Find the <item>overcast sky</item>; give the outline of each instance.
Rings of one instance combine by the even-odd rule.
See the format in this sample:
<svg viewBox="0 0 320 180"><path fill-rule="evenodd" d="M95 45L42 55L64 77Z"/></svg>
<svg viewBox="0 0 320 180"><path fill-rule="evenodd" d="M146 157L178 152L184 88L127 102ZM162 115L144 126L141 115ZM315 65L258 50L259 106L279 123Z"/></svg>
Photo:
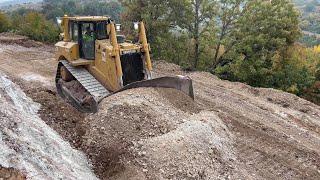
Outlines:
<svg viewBox="0 0 320 180"><path fill-rule="evenodd" d="M0 0L0 3L8 1L13 1L11 0ZM29 0L32 1L34 0Z"/></svg>
<svg viewBox="0 0 320 180"><path fill-rule="evenodd" d="M0 4L2 2L10 1L11 0L0 0Z"/></svg>

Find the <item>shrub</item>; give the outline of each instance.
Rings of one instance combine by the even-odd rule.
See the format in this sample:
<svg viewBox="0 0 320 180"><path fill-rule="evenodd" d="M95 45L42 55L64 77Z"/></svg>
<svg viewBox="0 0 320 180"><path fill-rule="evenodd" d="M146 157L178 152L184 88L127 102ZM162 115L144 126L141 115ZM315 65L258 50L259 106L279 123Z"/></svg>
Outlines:
<svg viewBox="0 0 320 180"><path fill-rule="evenodd" d="M5 13L0 12L0 32L5 32L9 30L9 22L8 18Z"/></svg>
<svg viewBox="0 0 320 180"><path fill-rule="evenodd" d="M19 34L27 36L34 40L44 42L54 42L58 40L59 34L59 30L57 26L52 22L45 19L43 15L37 12L28 12L28 13L22 16L21 15L17 15L12 18L13 20L14 28L17 32Z"/></svg>

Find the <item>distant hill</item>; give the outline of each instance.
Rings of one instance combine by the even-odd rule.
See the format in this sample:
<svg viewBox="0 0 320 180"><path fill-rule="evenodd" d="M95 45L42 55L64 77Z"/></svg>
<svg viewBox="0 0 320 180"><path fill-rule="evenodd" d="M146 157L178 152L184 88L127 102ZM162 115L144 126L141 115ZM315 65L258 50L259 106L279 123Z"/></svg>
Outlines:
<svg viewBox="0 0 320 180"><path fill-rule="evenodd" d="M0 1L0 10L9 11L11 11L19 8L36 9L42 8L40 2L42 2L42 0L3 0L5 1Z"/></svg>
<svg viewBox="0 0 320 180"><path fill-rule="evenodd" d="M33 3L38 3L42 1L43 0L3 0L5 1L0 1L0 8L8 7L16 5L26 4Z"/></svg>
<svg viewBox="0 0 320 180"><path fill-rule="evenodd" d="M296 7L300 10L301 14L301 19L300 28L304 31L302 31L304 35L301 40L302 43L308 46L312 46L319 45L320 43L320 0L293 0L293 1L296 5Z"/></svg>

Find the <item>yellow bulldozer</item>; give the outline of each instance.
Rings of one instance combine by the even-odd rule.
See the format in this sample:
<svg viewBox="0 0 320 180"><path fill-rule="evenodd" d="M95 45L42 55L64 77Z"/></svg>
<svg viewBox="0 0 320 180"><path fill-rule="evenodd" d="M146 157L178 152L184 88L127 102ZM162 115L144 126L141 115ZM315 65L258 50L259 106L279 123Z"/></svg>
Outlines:
<svg viewBox="0 0 320 180"><path fill-rule="evenodd" d="M143 87L150 87L173 88L181 91L194 99L192 81L189 77L179 76L152 78L152 64L150 56L150 47L147 41L145 26L143 22L133 23L137 32L138 40L134 43L126 39L124 35L117 35L117 32L121 31L120 26L106 16L73 16L75 17L64 16L58 20L62 30L61 37L64 39L55 44L56 50L56 58L58 62L56 77L56 85L58 94L65 99L80 111L84 112L93 113L97 112L99 102L103 99L113 94L129 89Z"/></svg>

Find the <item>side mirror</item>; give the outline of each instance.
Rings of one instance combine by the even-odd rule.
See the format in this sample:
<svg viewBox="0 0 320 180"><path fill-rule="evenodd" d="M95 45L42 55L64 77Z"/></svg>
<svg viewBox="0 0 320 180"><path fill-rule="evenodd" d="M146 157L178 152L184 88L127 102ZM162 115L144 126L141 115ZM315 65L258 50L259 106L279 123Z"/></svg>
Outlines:
<svg viewBox="0 0 320 180"><path fill-rule="evenodd" d="M121 24L116 24L116 31L119 32L121 31Z"/></svg>
<svg viewBox="0 0 320 180"><path fill-rule="evenodd" d="M56 21L59 26L63 25L62 24L62 20L61 17L56 17Z"/></svg>
<svg viewBox="0 0 320 180"><path fill-rule="evenodd" d="M139 22L135 22L133 23L134 27L134 30L138 31L139 29Z"/></svg>

